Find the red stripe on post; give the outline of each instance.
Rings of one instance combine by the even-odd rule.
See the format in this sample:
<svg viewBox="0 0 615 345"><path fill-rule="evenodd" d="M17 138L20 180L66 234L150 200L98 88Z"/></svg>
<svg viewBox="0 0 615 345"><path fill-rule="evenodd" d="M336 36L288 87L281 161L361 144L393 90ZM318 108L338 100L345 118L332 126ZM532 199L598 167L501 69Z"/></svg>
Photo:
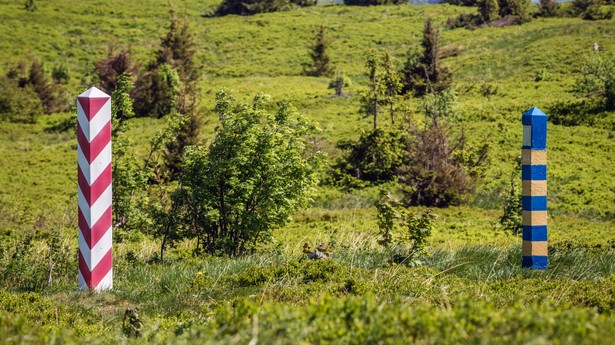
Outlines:
<svg viewBox="0 0 615 345"><path fill-rule="evenodd" d="M94 117L110 98L96 98L78 97L78 100L85 114L90 122Z"/></svg>
<svg viewBox="0 0 615 345"><path fill-rule="evenodd" d="M78 143L81 150L87 160L90 164L97 158L100 153L108 144L111 140L111 122L109 121L96 137L89 143L81 127L82 126L78 126Z"/></svg>
<svg viewBox="0 0 615 345"><path fill-rule="evenodd" d="M95 289L101 281L107 274L112 268L112 248L106 254L94 268L93 268L91 272L80 250L79 252L79 269L89 289Z"/></svg>
<svg viewBox="0 0 615 345"><path fill-rule="evenodd" d="M90 249L99 241L112 226L112 207L110 206L101 217L97 223L90 228L81 210L79 210L78 215L78 225L83 237L88 245Z"/></svg>
<svg viewBox="0 0 615 345"><path fill-rule="evenodd" d="M109 164L92 185L88 185L87 180L81 169L78 169L78 185L88 204L91 207L106 190L111 183L112 179L112 166L113 165Z"/></svg>

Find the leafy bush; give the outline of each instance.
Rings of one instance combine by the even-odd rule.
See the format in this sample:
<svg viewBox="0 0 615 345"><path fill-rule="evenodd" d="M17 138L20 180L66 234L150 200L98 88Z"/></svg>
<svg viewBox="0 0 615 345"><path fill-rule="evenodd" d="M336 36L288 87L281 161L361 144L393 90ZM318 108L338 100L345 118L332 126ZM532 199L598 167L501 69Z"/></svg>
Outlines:
<svg viewBox="0 0 615 345"><path fill-rule="evenodd" d="M227 91L220 91L216 96L216 109L219 119L215 137L207 150L200 147L191 147L185 154L181 187L176 194L176 211L172 216L181 218L180 226L189 230L200 242L204 251L213 254L241 255L252 249L259 243L269 241L272 235L272 229L287 223L293 211L307 204L309 193L316 184L316 172L319 154L304 156L308 137L316 128L297 114L296 110L289 104L283 104L274 116L265 111L270 104L269 96L258 94L251 105L238 103Z"/></svg>
<svg viewBox="0 0 615 345"><path fill-rule="evenodd" d="M579 94L599 103L606 110L615 110L615 55L612 54L604 56L603 53L597 52L591 56L586 58L579 71L580 75L575 84L575 91Z"/></svg>
<svg viewBox="0 0 615 345"><path fill-rule="evenodd" d="M333 175L340 185L351 187L356 187L362 185L361 181L369 182L377 184L396 179L397 169L405 163L405 157L407 138L403 131L395 130L376 129L369 131L361 131L360 136L358 140L343 140L338 143L338 147L344 151L343 157L337 161L333 169Z"/></svg>
<svg viewBox="0 0 615 345"><path fill-rule="evenodd" d="M41 102L33 88L27 85L23 87L19 87L15 81L4 77L0 77L0 121L27 123L35 123L37 118L43 114L43 107Z"/></svg>

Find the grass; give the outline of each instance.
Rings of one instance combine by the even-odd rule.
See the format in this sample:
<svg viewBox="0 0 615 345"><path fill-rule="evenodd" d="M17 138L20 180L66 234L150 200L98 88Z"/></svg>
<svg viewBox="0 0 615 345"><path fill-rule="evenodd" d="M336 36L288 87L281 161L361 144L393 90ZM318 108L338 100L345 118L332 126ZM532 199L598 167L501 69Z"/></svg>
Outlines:
<svg viewBox="0 0 615 345"><path fill-rule="evenodd" d="M156 262L159 243L144 235L139 241L114 244L114 290L102 293L77 293L76 184L76 144L72 130L57 130L75 114L69 113L43 117L34 125L0 123L0 270L5 278L0 284L0 333L5 344L34 343L269 343L273 344L378 343L538 343L586 344L615 342L615 256L615 202L613 113L595 127L549 125L548 149L550 269L538 272L521 269L520 238L498 229L502 198L521 147L520 113L534 105L548 112L553 103L577 99L572 92L576 70L595 42L608 51L615 51L615 21L584 21L574 18L537 19L524 25L501 28L442 30L443 63L452 69L460 123L454 125L454 133L465 132L471 143L490 142L491 158L484 179L469 204L434 211L439 215L426 255L417 267L391 264L391 251L379 247L374 203L378 187L348 192L321 185L310 208L296 213L292 222L274 232L275 242L261 247L252 255L235 259L191 255L194 244L188 241L171 250L165 263ZM176 11L189 19L194 30L204 77L201 83L204 142L211 138L216 122L212 110L215 91L231 88L240 100L248 100L258 92L270 93L277 101L291 101L302 113L318 122L322 130L314 142L333 159L340 154L335 145L338 140L357 137L357 131L371 125L358 114L360 94L367 84L364 56L370 48L391 50L400 65L408 49L419 45L424 18L430 17L437 23L474 9L444 5L367 7L321 6L253 16L206 17L217 3L188 0L175 2ZM92 65L107 53L108 42L132 48L134 60L143 66L151 57L168 23L167 3L156 0L128 4L116 0L79 3L71 0L37 1L38 12L28 13L19 2L0 0L0 72L4 73L11 65L36 56L44 60L47 69L64 62L71 70L70 92L77 95L90 83ZM307 49L319 24L324 24L331 42L331 56L337 68L353 79L345 97L334 97L327 79L301 76L302 65L309 61ZM134 119L128 134L139 157L147 154L153 133L164 126L164 120ZM335 243L331 260L307 261L301 251L305 243ZM121 330L126 308L138 310L143 326L140 338L127 338ZM417 116L421 102L410 98L411 116ZM535 75L546 68L550 78L536 82ZM52 284L48 284L50 247L53 261Z"/></svg>

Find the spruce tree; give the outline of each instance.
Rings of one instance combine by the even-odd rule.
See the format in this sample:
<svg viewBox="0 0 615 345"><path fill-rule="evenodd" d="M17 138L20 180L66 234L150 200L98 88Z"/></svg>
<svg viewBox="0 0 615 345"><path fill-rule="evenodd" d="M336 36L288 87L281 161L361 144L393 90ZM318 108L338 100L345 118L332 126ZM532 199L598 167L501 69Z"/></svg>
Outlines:
<svg viewBox="0 0 615 345"><path fill-rule="evenodd" d="M309 54L312 60L312 64L304 66L304 74L311 76L330 76L333 70L330 64L330 59L327 53L329 42L325 35L325 28L321 25L316 35L314 44L310 48L311 50Z"/></svg>
<svg viewBox="0 0 615 345"><path fill-rule="evenodd" d="M429 92L440 92L450 87L452 79L452 75L448 68L440 65L439 50L439 30L433 26L431 19L425 21L422 44L423 51L422 56L414 52L410 51L408 55L408 59L402 71L402 84L403 82L402 92L405 93L412 91L418 96L422 96Z"/></svg>

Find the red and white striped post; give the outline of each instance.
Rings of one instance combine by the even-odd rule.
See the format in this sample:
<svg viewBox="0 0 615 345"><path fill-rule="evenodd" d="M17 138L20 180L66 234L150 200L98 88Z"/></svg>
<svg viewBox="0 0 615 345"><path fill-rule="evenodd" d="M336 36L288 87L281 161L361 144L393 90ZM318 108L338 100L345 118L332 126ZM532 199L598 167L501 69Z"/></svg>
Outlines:
<svg viewBox="0 0 615 345"><path fill-rule="evenodd" d="M78 220L79 232L79 285L81 289L100 290L111 289L113 285L112 266L112 172L111 159L112 155L111 146L111 97L93 86L77 97L78 127L78 194L79 216Z"/></svg>

